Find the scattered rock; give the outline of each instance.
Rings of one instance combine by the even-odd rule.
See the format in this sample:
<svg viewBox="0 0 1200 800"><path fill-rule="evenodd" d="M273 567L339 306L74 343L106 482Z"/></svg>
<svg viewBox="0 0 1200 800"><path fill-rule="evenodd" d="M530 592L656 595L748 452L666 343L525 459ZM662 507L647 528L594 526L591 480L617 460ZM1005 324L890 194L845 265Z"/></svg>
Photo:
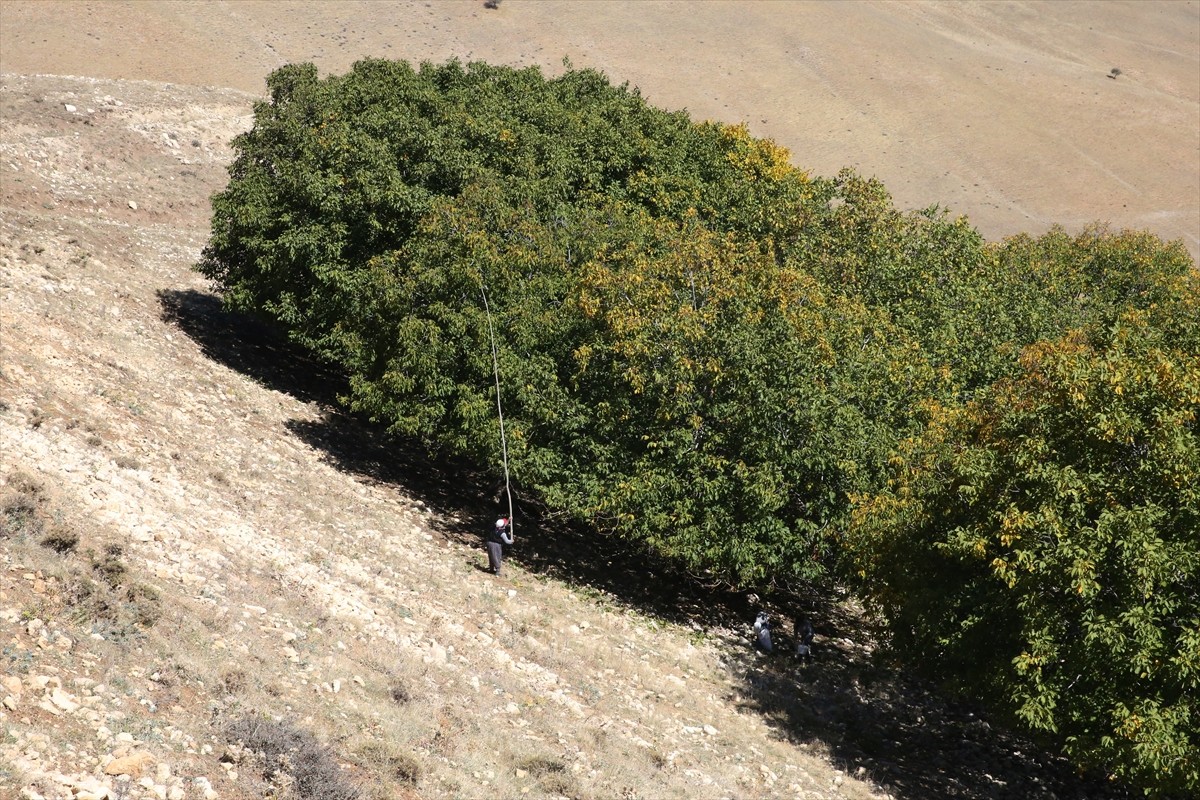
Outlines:
<svg viewBox="0 0 1200 800"><path fill-rule="evenodd" d="M105 774L114 776L121 775L127 775L133 778L141 778L156 761L150 753L142 751L119 758L115 758L106 765L104 769Z"/></svg>
<svg viewBox="0 0 1200 800"><path fill-rule="evenodd" d="M50 692L49 699L52 704L64 712L68 713L72 713L79 709L81 705L76 698L60 689L55 689Z"/></svg>

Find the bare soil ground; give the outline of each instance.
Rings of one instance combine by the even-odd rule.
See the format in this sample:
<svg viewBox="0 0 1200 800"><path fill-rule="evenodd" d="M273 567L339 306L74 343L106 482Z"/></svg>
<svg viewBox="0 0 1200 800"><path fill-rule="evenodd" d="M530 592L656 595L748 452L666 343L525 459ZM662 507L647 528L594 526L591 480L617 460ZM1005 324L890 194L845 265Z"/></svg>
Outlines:
<svg viewBox="0 0 1200 800"><path fill-rule="evenodd" d="M0 796L29 798L339 798L359 786L365 798L442 798L1124 798L1120 787L1091 782L1036 746L1006 734L965 703L948 701L891 667L851 598L813 598L819 655L811 665L755 654L746 635L752 612L746 598L709 593L645 558L546 521L530 520L501 580L486 574L475 534L495 510L487 490L465 465L434 462L335 408L341 380L305 360L255 321L227 313L192 267L208 234L208 197L223 185L231 137L245 128L264 73L284 60L311 59L333 71L366 54L440 58L451 54L554 65L563 53L643 85L658 103L708 109L699 87L715 59L770 63L777 28L797 25L791 15L870 15L888 31L922 14L954 19L945 6L745 4L733 24L724 4L503 3L494 13L475 3L22 3L0 2L0 491ZM681 63L679 44L719 35L718 55ZM716 94L738 104L762 87L744 76ZM1163 14L1190 24L1196 7L1185 3L1152 7ZM295 745L289 764L272 760L272 752ZM1196 208L1177 198L1186 230ZM1130 26L1125 41L1154 36ZM1182 172L1196 168L1181 145Z"/></svg>

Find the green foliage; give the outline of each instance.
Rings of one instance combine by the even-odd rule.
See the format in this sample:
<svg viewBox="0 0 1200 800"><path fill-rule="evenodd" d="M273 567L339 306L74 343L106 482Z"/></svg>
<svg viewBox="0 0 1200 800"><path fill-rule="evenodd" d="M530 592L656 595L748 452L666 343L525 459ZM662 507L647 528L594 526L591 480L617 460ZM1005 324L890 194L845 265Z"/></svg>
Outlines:
<svg viewBox="0 0 1200 800"><path fill-rule="evenodd" d="M814 275L830 291L860 299L870 307L885 311L899 327L915 338L940 375L940 398L964 397L1004 376L1015 375L1020 348L1040 340L1056 338L1073 329L1106 327L1128 308L1145 308L1163 300L1172 282L1194 266L1181 243L1165 243L1147 232L1110 233L1098 227L1073 238L1057 227L1037 238L1021 235L990 245L961 217L953 219L936 207L908 214L895 210L883 185L845 170L834 179L814 180L805 224L786 244L788 262Z"/></svg>
<svg viewBox="0 0 1200 800"><path fill-rule="evenodd" d="M553 507L660 548L698 570L732 581L773 581L818 574L825 568L825 533L845 514L848 491L865 488L904 421L905 393L929 378L921 356L886 317L848 296L825 302L818 282L786 264L783 250L803 226L810 181L776 145L751 138L742 126L693 123L685 114L661 112L593 71L573 71L549 81L538 72L452 62L441 66L365 61L347 75L318 81L311 66L289 66L270 76L271 102L257 106L255 128L238 139L229 188L214 198L213 234L199 269L219 284L230 304L274 316L301 343L350 372L352 407L428 444L496 465L499 456L487 312L496 332L513 476Z"/></svg>
<svg viewBox="0 0 1200 800"><path fill-rule="evenodd" d="M1154 282L1156 299L1147 310L1126 311L1107 327L1033 345L1021 354L1019 375L998 382L965 407L930 407L930 428L896 456L890 489L861 503L853 539L865 589L886 612L898 640L930 660L948 679L998 700L1032 729L1056 733L1076 761L1097 766L1156 792L1200 790L1200 371L1200 286L1195 273Z"/></svg>
<svg viewBox="0 0 1200 800"><path fill-rule="evenodd" d="M1151 787L1195 786L1196 600L1196 278L1186 251L1142 232L1051 232L988 244L968 223L937 208L901 213L880 183L849 172L817 179L791 165L788 152L738 126L702 123L648 106L636 91L586 69L547 79L537 69L367 60L345 75L319 79L313 65L286 66L269 77L270 100L256 106L254 128L236 139L229 186L214 198L212 235L199 266L235 307L271 316L299 343L348 372L348 406L432 448L465 455L499 472L500 448L490 331L495 333L512 477L551 509L648 545L712 579L760 587L854 575L910 649L958 683L987 694L1037 730L1056 731L1075 757Z"/></svg>
<svg viewBox="0 0 1200 800"><path fill-rule="evenodd" d="M742 582L768 581L779 576L812 577L823 559L825 531L843 514L848 492L864 487L874 465L880 463L903 416L890 405L924 365L888 321L850 300L827 301L813 278L778 265L755 245L716 235L692 223L659 223L656 235L625 242L585 265L574 302L594 328L573 355L577 366L572 381L594 420L584 447L571 448L590 455L572 468L585 477L587 512L699 569L709 569Z"/></svg>

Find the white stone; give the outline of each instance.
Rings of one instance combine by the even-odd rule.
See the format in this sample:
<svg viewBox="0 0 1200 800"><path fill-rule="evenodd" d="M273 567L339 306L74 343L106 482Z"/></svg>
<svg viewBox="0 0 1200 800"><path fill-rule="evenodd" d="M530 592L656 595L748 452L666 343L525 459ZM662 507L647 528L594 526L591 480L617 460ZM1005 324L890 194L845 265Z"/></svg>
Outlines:
<svg viewBox="0 0 1200 800"><path fill-rule="evenodd" d="M37 704L39 708L55 716L59 716L63 713L61 709L56 706L48 700L44 700Z"/></svg>

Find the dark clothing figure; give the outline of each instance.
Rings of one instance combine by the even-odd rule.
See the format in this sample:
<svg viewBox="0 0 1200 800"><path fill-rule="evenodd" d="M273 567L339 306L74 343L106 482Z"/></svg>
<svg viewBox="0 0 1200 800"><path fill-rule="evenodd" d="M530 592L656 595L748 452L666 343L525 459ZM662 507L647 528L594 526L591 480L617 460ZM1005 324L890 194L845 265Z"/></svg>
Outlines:
<svg viewBox="0 0 1200 800"><path fill-rule="evenodd" d="M757 616L754 625L756 644L758 648L767 653L773 652L769 617L766 612L760 611Z"/></svg>
<svg viewBox="0 0 1200 800"><path fill-rule="evenodd" d="M493 541L489 539L485 544L487 552L489 565L488 564L489 571L496 575L500 575L503 552L503 546L501 542L497 541Z"/></svg>
<svg viewBox="0 0 1200 800"><path fill-rule="evenodd" d="M510 521L506 518L501 518L496 520L495 524L487 536L485 542L489 563L489 571L496 575L500 575L503 556L503 549L505 545L511 545L513 541Z"/></svg>
<svg viewBox="0 0 1200 800"><path fill-rule="evenodd" d="M812 653L812 644L815 634L812 624L808 618L797 618L794 622L795 644L795 657L805 660L811 659Z"/></svg>

